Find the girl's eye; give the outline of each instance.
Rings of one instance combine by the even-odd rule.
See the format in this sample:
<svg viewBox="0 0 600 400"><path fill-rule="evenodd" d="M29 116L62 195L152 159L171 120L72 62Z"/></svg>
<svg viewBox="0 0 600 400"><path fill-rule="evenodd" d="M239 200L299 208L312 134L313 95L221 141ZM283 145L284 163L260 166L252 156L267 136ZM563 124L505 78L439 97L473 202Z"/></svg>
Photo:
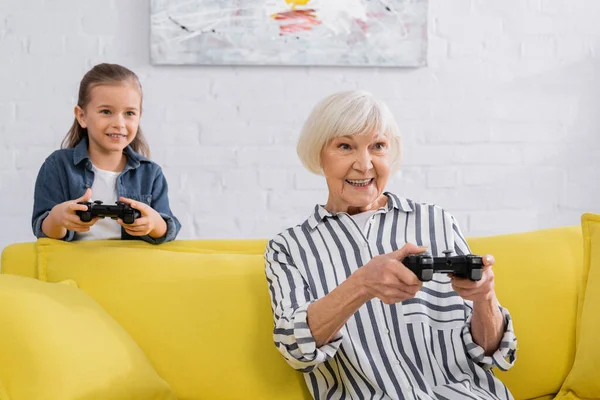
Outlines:
<svg viewBox="0 0 600 400"><path fill-rule="evenodd" d="M101 110L100 113L105 115L109 115L110 113L110 111L105 109L103 110Z"/></svg>
<svg viewBox="0 0 600 400"><path fill-rule="evenodd" d="M131 111L127 111L129 112L126 112L126 116L135 116L135 112Z"/></svg>

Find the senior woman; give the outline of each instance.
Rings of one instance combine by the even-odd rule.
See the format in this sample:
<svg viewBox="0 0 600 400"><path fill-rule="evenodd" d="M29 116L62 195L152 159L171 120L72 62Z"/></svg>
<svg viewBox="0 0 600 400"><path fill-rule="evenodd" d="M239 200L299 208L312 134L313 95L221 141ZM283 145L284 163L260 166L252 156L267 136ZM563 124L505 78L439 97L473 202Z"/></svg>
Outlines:
<svg viewBox="0 0 600 400"><path fill-rule="evenodd" d="M275 323L274 342L289 364L304 373L309 390L315 399L511 399L510 391L490 372L494 366L506 371L515 361L516 341L509 312L500 306L494 291L493 256L484 256L483 278L477 282L437 273L433 280L423 284L401 261L408 255L428 251L435 257L448 250L456 254L469 254L470 250L454 217L438 206L418 203L384 191L389 176L398 166L400 151L398 128L387 106L364 91L350 91L331 95L317 105L305 123L297 148L300 159L311 172L324 175L330 193L325 205L316 205L306 221L279 234L268 243L265 255L266 271Z"/></svg>

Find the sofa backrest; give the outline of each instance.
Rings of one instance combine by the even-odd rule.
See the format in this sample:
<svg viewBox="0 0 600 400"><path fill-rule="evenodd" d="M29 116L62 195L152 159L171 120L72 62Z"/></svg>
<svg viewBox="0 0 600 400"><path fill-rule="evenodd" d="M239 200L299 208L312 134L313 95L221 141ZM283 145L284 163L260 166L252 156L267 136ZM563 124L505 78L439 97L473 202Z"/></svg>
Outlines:
<svg viewBox="0 0 600 400"><path fill-rule="evenodd" d="M180 252L224 253L243 254L263 254L266 246L266 241L262 239L246 239L244 240L179 240L159 245L161 250ZM0 273L38 278L36 241L9 245L3 249L0 259ZM72 243L85 248L100 246L106 248L118 247L123 248L152 248L143 242L134 240L125 241L115 240L107 240L105 241L91 241ZM61 241L56 241L49 239L40 239L40 243L60 245L70 245Z"/></svg>

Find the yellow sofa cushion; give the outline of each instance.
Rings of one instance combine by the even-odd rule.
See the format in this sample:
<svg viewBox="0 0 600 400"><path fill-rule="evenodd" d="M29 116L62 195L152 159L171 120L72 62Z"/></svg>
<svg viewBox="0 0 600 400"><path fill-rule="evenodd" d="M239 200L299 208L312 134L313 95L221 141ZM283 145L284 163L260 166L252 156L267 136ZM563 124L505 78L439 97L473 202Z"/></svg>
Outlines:
<svg viewBox="0 0 600 400"><path fill-rule="evenodd" d="M142 351L126 332L98 304L82 291L71 285L49 284L30 278L7 275L0 275L0 399L5 400L94 400L109 399L132 400L144 399L155 400L175 400L176 396L163 379L159 377Z"/></svg>
<svg viewBox="0 0 600 400"><path fill-rule="evenodd" d="M582 290L580 298L580 314L577 326L577 350L573 366L561 389L559 399L600 399L600 343L599 339L600 329L600 215L584 214L582 218L582 224L584 243L584 266L583 281L584 290Z"/></svg>
<svg viewBox="0 0 600 400"><path fill-rule="evenodd" d="M123 326L148 356L158 372L171 386L180 399L310 399L303 376L287 365L272 343L273 323L262 254L204 254L198 249L187 251L170 251L164 246L144 246L143 250L89 242L61 243L46 240L37 242L38 268L41 279L51 282L73 279ZM231 245L232 241L227 241L220 246L215 242L211 249L219 251ZM247 250L257 253L254 245Z"/></svg>
<svg viewBox="0 0 600 400"><path fill-rule="evenodd" d="M496 290L500 301L511 313L518 342L517 360L514 367L505 373L498 371L497 375L508 387L516 399L529 399L556 394L569 371L574 359L576 314L580 283L582 259L580 227L567 227L533 232L467 239L474 254L493 254L496 258L495 272Z"/></svg>

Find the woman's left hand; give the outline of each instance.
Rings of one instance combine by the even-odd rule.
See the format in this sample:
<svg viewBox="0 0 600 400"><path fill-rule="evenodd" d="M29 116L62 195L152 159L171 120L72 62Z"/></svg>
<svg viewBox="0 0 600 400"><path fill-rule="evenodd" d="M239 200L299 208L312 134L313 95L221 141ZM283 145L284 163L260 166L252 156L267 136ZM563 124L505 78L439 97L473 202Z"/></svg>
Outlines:
<svg viewBox="0 0 600 400"><path fill-rule="evenodd" d="M495 262L493 255L487 255L482 257L483 261L482 279L478 281L472 281L467 278L459 278L451 274L452 284L453 288L463 299L475 302L485 302L495 300L494 279L494 274L492 268Z"/></svg>
<svg viewBox="0 0 600 400"><path fill-rule="evenodd" d="M166 223L160 214L151 207L141 202L122 197L118 200L130 206L130 207L138 210L141 214L140 218L135 219L133 223L129 224L125 224L120 218L118 222L130 236L142 236L149 235L154 238L158 238L163 237L166 233L167 227Z"/></svg>

